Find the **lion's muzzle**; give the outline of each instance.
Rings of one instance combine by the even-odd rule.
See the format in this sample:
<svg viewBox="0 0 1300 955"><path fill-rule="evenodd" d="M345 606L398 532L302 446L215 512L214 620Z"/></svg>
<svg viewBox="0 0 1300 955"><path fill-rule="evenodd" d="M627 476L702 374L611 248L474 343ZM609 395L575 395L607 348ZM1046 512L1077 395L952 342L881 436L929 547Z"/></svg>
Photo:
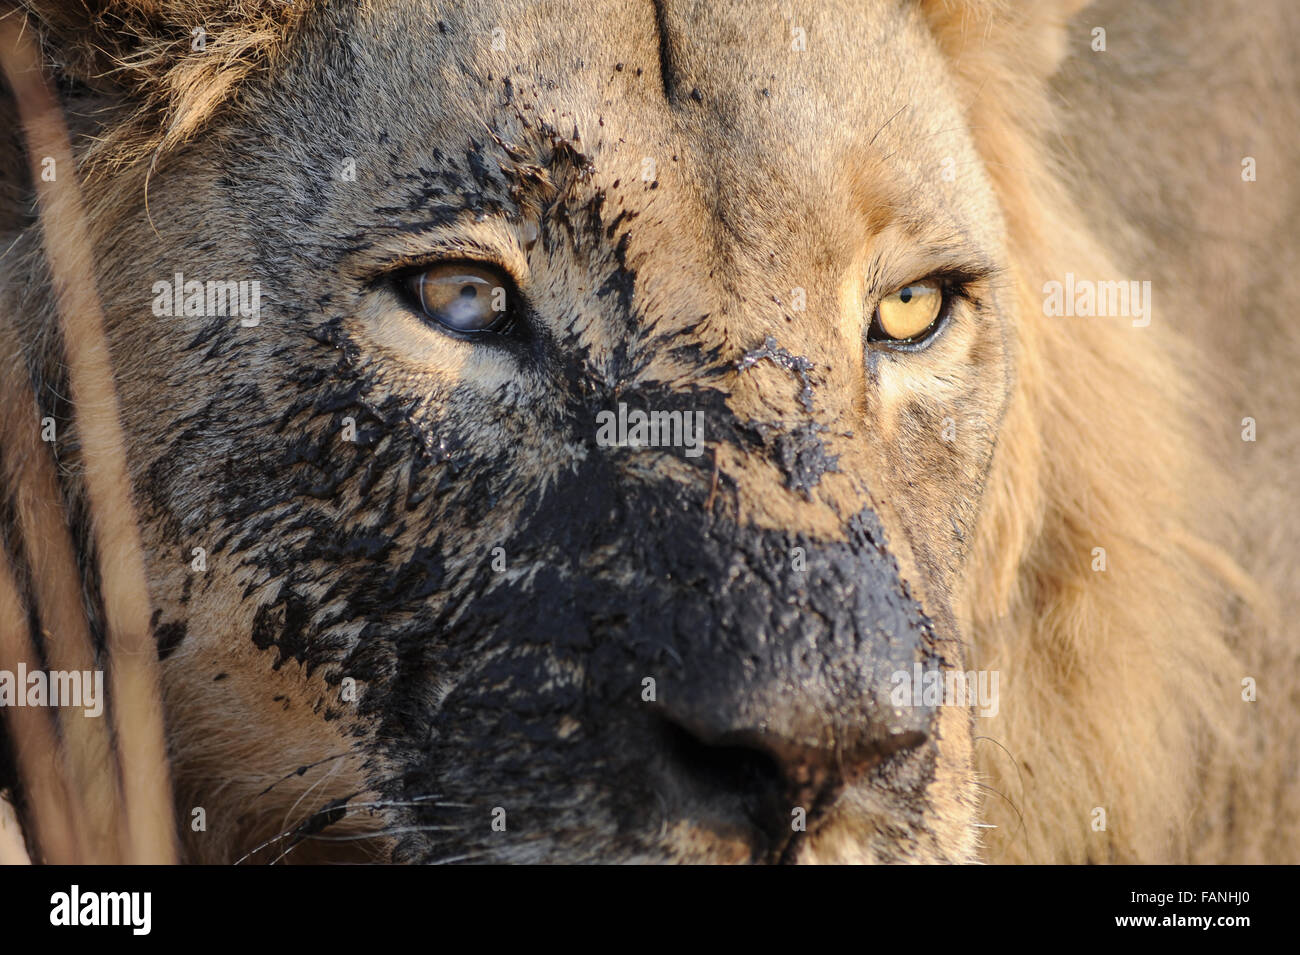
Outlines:
<svg viewBox="0 0 1300 955"><path fill-rule="evenodd" d="M400 758L414 768L400 789L404 796L436 792L475 813L498 809L543 840L566 841L565 833L597 829L613 836L629 858L698 857L699 840L738 857L775 860L792 855L802 832L815 830L846 788L864 784L886 764L910 766L892 780L902 790L924 783L934 711L930 706L893 707L889 695L891 673L939 665L931 623L904 586L875 515L866 509L846 520L837 539L737 524L712 497L707 456L687 472L700 479L667 480L627 452L591 454L559 482L532 495L503 550L510 558L504 570L481 569L441 611L439 637L407 654L407 671L387 699L393 734L417 741ZM412 724L414 692L431 678L449 689ZM436 855L439 836L422 836L409 849L418 859ZM423 824L448 823L447 810L419 812Z"/></svg>

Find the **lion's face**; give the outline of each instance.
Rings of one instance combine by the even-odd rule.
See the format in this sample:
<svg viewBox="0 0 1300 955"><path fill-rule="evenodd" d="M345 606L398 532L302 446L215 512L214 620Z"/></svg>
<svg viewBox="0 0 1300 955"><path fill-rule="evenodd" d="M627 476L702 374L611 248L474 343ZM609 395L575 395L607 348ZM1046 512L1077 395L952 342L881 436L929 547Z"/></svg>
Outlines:
<svg viewBox="0 0 1300 955"><path fill-rule="evenodd" d="M149 207L102 254L147 284L108 279L106 295L124 368L121 381L153 571L183 819L190 801L238 832L235 857L338 796L354 802L307 824L321 837L368 825L398 860L819 861L966 860L975 851L970 712L962 707L894 705L892 673L963 667L962 627L954 608L1010 378L1010 317L995 275L1003 262L1000 217L939 55L918 13L897 3L811 4L792 20L761 4L518 3L457 5L400 0L312 16L285 64L150 184ZM260 323L148 316L152 282L179 272L188 280L259 280ZM944 294L939 315L914 344L896 345L872 328L882 298L927 280ZM639 412L661 412L680 429L671 447L617 447L606 438ZM447 282L479 291L438 298Z"/></svg>

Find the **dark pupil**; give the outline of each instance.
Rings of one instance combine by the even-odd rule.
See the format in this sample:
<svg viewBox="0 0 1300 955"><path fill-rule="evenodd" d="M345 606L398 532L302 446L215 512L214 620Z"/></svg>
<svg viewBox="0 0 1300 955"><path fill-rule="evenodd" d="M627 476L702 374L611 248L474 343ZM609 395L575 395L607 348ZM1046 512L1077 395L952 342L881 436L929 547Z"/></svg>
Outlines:
<svg viewBox="0 0 1300 955"><path fill-rule="evenodd" d="M460 293L460 297L469 299L476 297L476 289L471 285L464 285Z"/></svg>
<svg viewBox="0 0 1300 955"><path fill-rule="evenodd" d="M900 301L905 304L909 303L913 295L913 294L910 288L905 288L899 292Z"/></svg>

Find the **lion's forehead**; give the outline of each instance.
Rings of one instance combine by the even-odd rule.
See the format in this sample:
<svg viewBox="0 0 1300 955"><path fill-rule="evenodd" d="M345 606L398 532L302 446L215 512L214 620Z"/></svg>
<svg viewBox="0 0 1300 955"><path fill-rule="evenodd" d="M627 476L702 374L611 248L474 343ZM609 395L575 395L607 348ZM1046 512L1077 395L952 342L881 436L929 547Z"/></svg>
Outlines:
<svg viewBox="0 0 1300 955"><path fill-rule="evenodd" d="M707 217L721 241L777 234L803 237L780 251L793 257L813 239L822 258L846 257L884 214L940 218L962 233L979 234L989 204L966 173L977 164L956 97L948 86L946 67L919 17L905 5L821 3L797 10L763 3L573 2L428 3L424 0L400 0L379 5L339 5L349 41L340 49L325 25L299 39L299 64L281 84L286 96L312 95L311 125L300 126L296 138L350 150L375 165L384 149L395 188L414 170L472 165L470 144L484 162L502 159L494 136L515 140L521 123L579 142L600 173L592 187L633 180L648 185L638 204L675 216ZM942 174L945 163L962 171L963 189Z"/></svg>

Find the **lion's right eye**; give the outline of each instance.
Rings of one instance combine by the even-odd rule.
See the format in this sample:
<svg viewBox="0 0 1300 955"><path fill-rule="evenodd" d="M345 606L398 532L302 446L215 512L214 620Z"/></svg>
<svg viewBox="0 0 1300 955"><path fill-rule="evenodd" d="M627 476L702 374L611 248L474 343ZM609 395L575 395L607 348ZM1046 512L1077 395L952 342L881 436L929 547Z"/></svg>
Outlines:
<svg viewBox="0 0 1300 955"><path fill-rule="evenodd" d="M406 276L404 280L407 290L425 318L455 333L467 334L503 330L510 321L509 280L498 269L467 263L440 263Z"/></svg>

